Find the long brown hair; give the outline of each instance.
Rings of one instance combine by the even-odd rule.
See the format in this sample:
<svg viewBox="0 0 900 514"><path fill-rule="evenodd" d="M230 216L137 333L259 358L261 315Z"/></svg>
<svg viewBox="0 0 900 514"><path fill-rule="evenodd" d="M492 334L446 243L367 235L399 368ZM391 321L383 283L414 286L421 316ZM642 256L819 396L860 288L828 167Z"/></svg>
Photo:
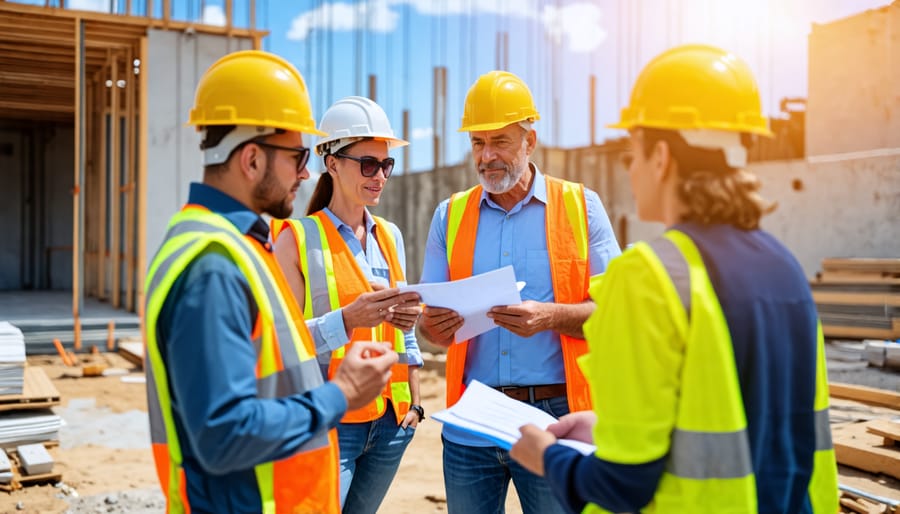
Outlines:
<svg viewBox="0 0 900 514"><path fill-rule="evenodd" d="M334 187L333 180L331 176L326 169L319 177L318 181L310 199L307 208L306 215L310 215L323 209L329 204L332 196Z"/></svg>
<svg viewBox="0 0 900 514"><path fill-rule="evenodd" d="M757 192L762 186L757 176L743 169L729 167L723 151L719 149L706 149L689 146L678 131L643 128L643 145L645 157L650 157L657 142L666 142L673 158L677 163L679 177L677 191L680 199L687 209L681 220L709 224L729 224L741 229L750 230L758 228L761 217L773 211L777 205L766 200ZM747 147L750 143L749 137L744 137L741 142Z"/></svg>

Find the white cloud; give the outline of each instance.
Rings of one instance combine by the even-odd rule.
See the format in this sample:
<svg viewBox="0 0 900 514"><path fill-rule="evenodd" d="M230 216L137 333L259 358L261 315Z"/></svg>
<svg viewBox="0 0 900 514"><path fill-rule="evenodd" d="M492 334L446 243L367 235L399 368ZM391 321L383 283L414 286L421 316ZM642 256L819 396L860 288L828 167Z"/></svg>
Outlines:
<svg viewBox="0 0 900 514"><path fill-rule="evenodd" d="M564 38L569 50L576 53L587 53L595 50L605 41L607 34L602 25L602 12L596 5L585 3L575 3L558 8L554 6L545 6L542 15L542 20L546 32L552 41L561 46Z"/></svg>
<svg viewBox="0 0 900 514"><path fill-rule="evenodd" d="M433 127L422 127L420 128L412 128L412 139L416 140L417 139L428 139L432 138L433 134Z"/></svg>
<svg viewBox="0 0 900 514"><path fill-rule="evenodd" d="M491 14L529 18L536 18L538 13L537 8L537 0L389 0L392 5L401 5L408 4L422 14L438 16L442 15L475 14Z"/></svg>
<svg viewBox="0 0 900 514"><path fill-rule="evenodd" d="M109 0L70 0L65 4L68 8L76 10L94 11L101 12L110 12L110 4Z"/></svg>
<svg viewBox="0 0 900 514"><path fill-rule="evenodd" d="M352 4L340 1L332 3L326 3L316 9L305 12L295 17L287 36L291 40L305 40L313 30L349 31L363 28L384 33L396 30L401 10L407 5L423 15L432 16L470 15L477 16L486 14L540 20L548 37L558 46L565 46L569 51L581 53L595 51L606 39L607 33L602 24L602 12L600 8L588 2L573 3L562 7L544 6L542 11L538 9L538 0L377 0L370 3Z"/></svg>
<svg viewBox="0 0 900 514"><path fill-rule="evenodd" d="M218 26L225 26L227 20L224 10L221 5L208 5L204 7L201 18L201 22L204 24Z"/></svg>
<svg viewBox="0 0 900 514"><path fill-rule="evenodd" d="M397 12L390 9L385 0L381 0L371 3L355 5L343 2L327 3L316 9L302 13L293 19L292 23L287 35L288 40L305 40L313 30L323 29L338 31L349 31L359 29L366 29L378 32L391 32L396 28L399 16Z"/></svg>

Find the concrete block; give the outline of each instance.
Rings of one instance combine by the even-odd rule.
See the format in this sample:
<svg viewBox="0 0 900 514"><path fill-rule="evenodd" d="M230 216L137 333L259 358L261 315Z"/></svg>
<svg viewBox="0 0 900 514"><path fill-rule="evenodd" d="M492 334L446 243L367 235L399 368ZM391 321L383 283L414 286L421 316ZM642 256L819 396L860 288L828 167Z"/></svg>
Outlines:
<svg viewBox="0 0 900 514"><path fill-rule="evenodd" d="M18 454L26 475L32 475L51 473L53 466L53 459L42 444L30 444L26 445L21 445L17 447Z"/></svg>
<svg viewBox="0 0 900 514"><path fill-rule="evenodd" d="M865 343L865 355L870 365L877 367L884 367L886 363L886 353L888 344L886 341L866 340Z"/></svg>

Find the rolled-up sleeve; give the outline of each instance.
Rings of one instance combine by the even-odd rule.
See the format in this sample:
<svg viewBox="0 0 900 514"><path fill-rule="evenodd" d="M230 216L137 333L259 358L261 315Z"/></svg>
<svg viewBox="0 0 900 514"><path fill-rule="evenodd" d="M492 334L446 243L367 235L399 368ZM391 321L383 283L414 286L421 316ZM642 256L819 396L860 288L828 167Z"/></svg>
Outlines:
<svg viewBox="0 0 900 514"><path fill-rule="evenodd" d="M306 324L313 338L317 354L322 354L329 353L340 348L349 342L349 337L343 321L342 308L328 312L322 316L306 320Z"/></svg>
<svg viewBox="0 0 900 514"><path fill-rule="evenodd" d="M620 255L621 250L612 227L609 217L597 193L592 190L585 188L585 194L588 228L589 249L590 271L591 275L597 275L605 272L610 260Z"/></svg>

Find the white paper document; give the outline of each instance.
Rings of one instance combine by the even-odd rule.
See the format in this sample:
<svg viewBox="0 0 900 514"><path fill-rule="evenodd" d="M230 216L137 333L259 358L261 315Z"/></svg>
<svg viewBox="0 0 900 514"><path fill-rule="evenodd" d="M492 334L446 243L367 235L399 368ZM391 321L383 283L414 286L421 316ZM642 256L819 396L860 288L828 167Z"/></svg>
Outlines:
<svg viewBox="0 0 900 514"><path fill-rule="evenodd" d="M438 421L466 431L494 442L498 446L507 450L521 437L519 429L522 425L533 424L542 429L557 421L553 416L531 405L515 400L501 392L474 380L468 386L458 402L451 407L433 414L432 418ZM560 439L559 443L573 448L585 455L593 454L596 449L594 445L571 439Z"/></svg>
<svg viewBox="0 0 900 514"><path fill-rule="evenodd" d="M456 341L464 341L495 328L496 324L486 314L493 306L516 305L521 303L520 291L525 282L517 283L512 266L506 266L493 271L454 281L403 286L400 292L415 292L420 295L422 303L432 306L452 309L464 318L464 324L455 334Z"/></svg>

